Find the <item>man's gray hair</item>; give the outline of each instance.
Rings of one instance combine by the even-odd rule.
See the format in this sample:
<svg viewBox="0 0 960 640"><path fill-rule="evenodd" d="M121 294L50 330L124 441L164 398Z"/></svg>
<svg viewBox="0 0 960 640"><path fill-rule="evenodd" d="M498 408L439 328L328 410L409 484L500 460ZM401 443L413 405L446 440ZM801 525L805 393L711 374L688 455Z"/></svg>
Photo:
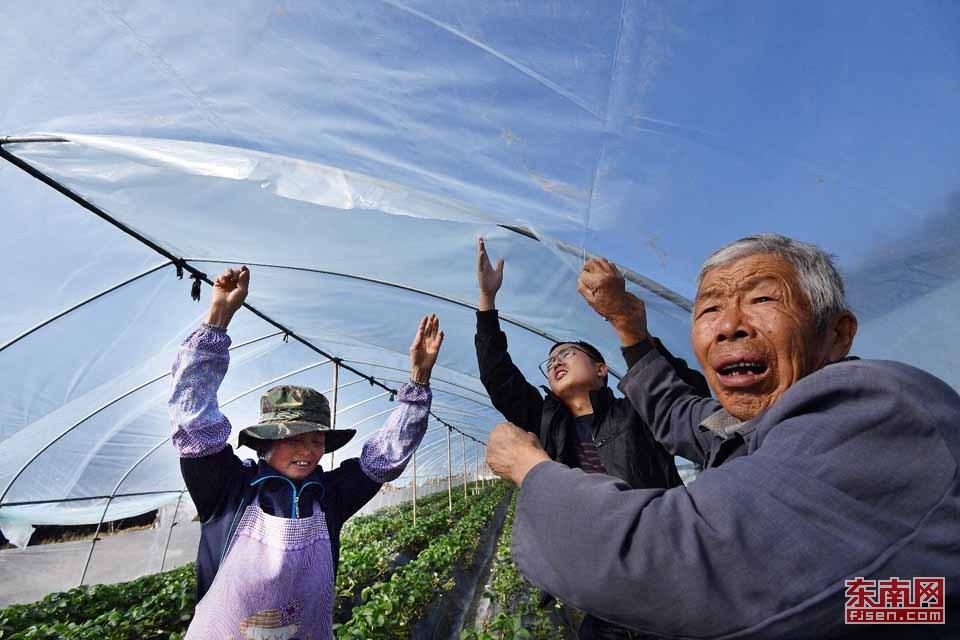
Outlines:
<svg viewBox="0 0 960 640"><path fill-rule="evenodd" d="M698 287L708 271L746 257L759 254L773 254L788 262L797 272L800 286L808 299L818 331L825 330L830 319L847 309L843 280L833 262L832 256L815 245L798 241L776 234L761 234L743 238L727 245L713 253L702 265L697 280Z"/></svg>

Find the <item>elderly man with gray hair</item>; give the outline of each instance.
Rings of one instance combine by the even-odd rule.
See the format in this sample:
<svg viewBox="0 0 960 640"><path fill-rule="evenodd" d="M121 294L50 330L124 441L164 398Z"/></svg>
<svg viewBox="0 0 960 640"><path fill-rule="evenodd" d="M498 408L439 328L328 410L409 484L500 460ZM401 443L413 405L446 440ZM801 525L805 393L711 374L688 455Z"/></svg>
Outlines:
<svg viewBox="0 0 960 640"><path fill-rule="evenodd" d="M700 272L691 330L692 347L716 399L698 397L651 344L643 302L626 291L617 267L602 259L586 262L577 287L590 305L613 324L631 367L619 386L665 449L703 465L704 471L690 487L633 490L614 478L585 474L547 459L534 438L509 424L498 425L489 438L488 462L495 472L520 486L512 549L516 565L535 584L593 615L660 637L705 638L960 637L960 397L947 383L903 363L848 358L858 322L845 303L842 281L829 256L816 247L774 234L742 238L711 255ZM911 625L848 624L906 615ZM889 614L896 608L914 613Z"/></svg>

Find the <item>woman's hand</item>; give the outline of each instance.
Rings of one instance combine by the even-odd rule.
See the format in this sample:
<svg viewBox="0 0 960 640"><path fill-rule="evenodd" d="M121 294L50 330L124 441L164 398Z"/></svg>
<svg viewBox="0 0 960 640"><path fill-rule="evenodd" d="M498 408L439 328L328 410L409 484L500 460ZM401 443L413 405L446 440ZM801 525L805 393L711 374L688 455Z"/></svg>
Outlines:
<svg viewBox="0 0 960 640"><path fill-rule="evenodd" d="M433 367L436 362L439 351L445 334L440 330L438 317L434 314L422 319L410 349L411 373L411 381L420 384L428 384Z"/></svg>
<svg viewBox="0 0 960 640"><path fill-rule="evenodd" d="M226 329L234 314L242 305L247 296L249 287L250 273L247 267L226 269L215 281L213 287L210 307L206 319L206 323Z"/></svg>

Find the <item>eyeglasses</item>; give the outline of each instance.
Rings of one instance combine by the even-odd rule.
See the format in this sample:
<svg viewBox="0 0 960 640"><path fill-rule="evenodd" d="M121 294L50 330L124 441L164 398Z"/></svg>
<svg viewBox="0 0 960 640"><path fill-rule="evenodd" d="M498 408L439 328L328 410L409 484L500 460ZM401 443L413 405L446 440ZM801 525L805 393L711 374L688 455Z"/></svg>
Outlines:
<svg viewBox="0 0 960 640"><path fill-rule="evenodd" d="M589 359L594 360L586 351L576 346L570 345L559 350L538 365L539 370L549 381L549 372L553 367L562 362L566 362L574 353L578 351L585 354Z"/></svg>

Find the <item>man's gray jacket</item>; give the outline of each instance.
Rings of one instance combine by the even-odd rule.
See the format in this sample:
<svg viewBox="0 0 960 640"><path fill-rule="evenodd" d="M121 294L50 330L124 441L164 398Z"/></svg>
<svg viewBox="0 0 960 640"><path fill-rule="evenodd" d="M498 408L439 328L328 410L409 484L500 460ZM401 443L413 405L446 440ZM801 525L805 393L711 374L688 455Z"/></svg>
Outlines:
<svg viewBox="0 0 960 640"><path fill-rule="evenodd" d="M688 487L634 490L610 476L590 475L549 460L531 469L521 485L513 535L512 556L520 569L535 585L600 618L666 637L699 638L826 638L853 633L865 637L960 637L960 396L943 381L905 364L885 361L850 360L830 365L798 381L775 404L749 422L739 423L714 400L697 396L678 378L664 356L642 343L632 348L635 362L619 386L667 450L704 465L705 471ZM946 577L946 626L844 625L845 580L887 578Z"/></svg>

